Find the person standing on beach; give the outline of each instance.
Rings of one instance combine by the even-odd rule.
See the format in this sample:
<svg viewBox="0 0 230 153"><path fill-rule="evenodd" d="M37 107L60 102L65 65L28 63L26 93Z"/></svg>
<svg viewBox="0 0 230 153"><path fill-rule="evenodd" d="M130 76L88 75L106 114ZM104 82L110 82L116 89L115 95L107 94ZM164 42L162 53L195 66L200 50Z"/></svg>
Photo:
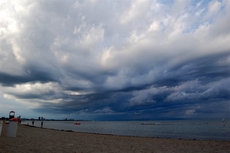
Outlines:
<svg viewBox="0 0 230 153"><path fill-rule="evenodd" d="M34 120L32 120L32 124L34 127Z"/></svg>
<svg viewBox="0 0 230 153"><path fill-rule="evenodd" d="M43 128L43 120L41 123L41 128Z"/></svg>

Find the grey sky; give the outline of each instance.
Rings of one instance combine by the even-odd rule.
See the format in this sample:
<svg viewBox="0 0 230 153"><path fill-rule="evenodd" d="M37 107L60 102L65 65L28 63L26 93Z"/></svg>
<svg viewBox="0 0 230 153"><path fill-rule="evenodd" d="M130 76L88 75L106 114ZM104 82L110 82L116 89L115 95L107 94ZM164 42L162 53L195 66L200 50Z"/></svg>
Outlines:
<svg viewBox="0 0 230 153"><path fill-rule="evenodd" d="M0 115L5 116L12 109L16 111L18 115L35 117L41 114L51 117L59 116L80 119L141 119L168 118L229 117L230 105L230 7L230 2L226 0L188 0L184 1L136 0L115 1L109 0L70 0L64 1L60 0L38 1L29 0L13 1L0 0Z"/></svg>

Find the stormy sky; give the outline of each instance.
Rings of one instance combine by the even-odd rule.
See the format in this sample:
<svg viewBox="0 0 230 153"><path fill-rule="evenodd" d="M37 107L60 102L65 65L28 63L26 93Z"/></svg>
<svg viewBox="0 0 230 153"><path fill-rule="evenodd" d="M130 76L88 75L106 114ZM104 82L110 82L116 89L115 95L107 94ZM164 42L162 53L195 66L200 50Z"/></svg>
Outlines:
<svg viewBox="0 0 230 153"><path fill-rule="evenodd" d="M9 111L13 110L23 117L67 118L97 120L142 120L180 118L226 118L230 116L230 0L65 0L0 0L0 116L8 116Z"/></svg>

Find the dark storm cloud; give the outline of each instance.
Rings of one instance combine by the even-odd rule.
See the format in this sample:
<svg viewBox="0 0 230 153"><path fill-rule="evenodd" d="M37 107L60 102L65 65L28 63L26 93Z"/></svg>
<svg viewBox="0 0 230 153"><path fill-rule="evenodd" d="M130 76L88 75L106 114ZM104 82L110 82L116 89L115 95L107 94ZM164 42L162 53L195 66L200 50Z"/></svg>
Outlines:
<svg viewBox="0 0 230 153"><path fill-rule="evenodd" d="M227 78L229 78L230 74L230 68L228 63L224 63L230 58L230 51L227 52L213 55L202 57L196 58L189 61L184 62L174 67L169 69L165 74L161 76L163 78L158 78L154 83L155 86L160 87L162 86L173 87L177 86L184 82L195 80L198 80L202 84L213 82Z"/></svg>
<svg viewBox="0 0 230 153"><path fill-rule="evenodd" d="M0 84L2 84L4 86L13 86L19 84L21 84L29 82L46 82L55 81L55 80L50 73L44 71L38 70L30 70L30 72L24 75L13 75L1 72L0 73Z"/></svg>

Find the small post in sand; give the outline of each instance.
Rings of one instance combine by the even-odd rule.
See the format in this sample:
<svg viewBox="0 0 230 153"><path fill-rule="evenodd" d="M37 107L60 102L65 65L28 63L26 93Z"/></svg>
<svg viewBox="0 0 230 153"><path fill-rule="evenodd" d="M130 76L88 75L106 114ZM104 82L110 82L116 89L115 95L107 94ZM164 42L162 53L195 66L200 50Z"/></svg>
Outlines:
<svg viewBox="0 0 230 153"><path fill-rule="evenodd" d="M1 134L3 125L3 121L1 119L0 122L0 136L1 138Z"/></svg>

